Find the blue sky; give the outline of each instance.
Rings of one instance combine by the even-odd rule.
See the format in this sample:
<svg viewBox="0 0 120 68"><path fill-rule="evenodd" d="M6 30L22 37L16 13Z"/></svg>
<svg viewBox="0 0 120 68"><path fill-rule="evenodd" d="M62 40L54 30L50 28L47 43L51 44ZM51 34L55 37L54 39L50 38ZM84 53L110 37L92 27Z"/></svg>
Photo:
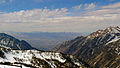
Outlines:
<svg viewBox="0 0 120 68"><path fill-rule="evenodd" d="M118 0L0 0L1 1L6 1L0 4L0 11L5 12L10 12L24 10L39 9L40 8L44 9L46 7L50 9L62 8L66 8L70 9L74 6L82 4L87 4L94 3L98 6L101 6L110 4L115 3L120 1Z"/></svg>
<svg viewBox="0 0 120 68"><path fill-rule="evenodd" d="M96 30L105 28L111 26L120 26L120 22L119 24L120 18L120 1L118 0L0 0L0 29L2 29L1 32L6 32L10 31L15 32L52 32L92 32Z"/></svg>

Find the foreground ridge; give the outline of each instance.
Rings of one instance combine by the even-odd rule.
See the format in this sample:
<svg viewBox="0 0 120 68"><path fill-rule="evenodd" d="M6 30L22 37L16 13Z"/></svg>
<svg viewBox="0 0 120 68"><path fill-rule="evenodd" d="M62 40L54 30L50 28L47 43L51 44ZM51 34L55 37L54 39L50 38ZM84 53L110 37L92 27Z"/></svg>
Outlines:
<svg viewBox="0 0 120 68"><path fill-rule="evenodd" d="M35 50L14 50L3 48L0 49L0 55L1 53L0 58L0 66L2 65L6 65L18 67L24 67L29 68L27 67L38 68L79 68L86 67L86 68L89 66L87 65L86 65L83 63L78 59L71 55L65 55L61 53L55 52L47 52Z"/></svg>

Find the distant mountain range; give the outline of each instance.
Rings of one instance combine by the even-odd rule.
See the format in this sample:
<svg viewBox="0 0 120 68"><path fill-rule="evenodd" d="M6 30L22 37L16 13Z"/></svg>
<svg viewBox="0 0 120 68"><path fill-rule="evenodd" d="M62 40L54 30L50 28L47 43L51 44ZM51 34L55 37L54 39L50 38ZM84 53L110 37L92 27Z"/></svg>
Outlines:
<svg viewBox="0 0 120 68"><path fill-rule="evenodd" d="M0 68L85 68L89 67L89 65L75 57L71 55L61 54L63 53L49 51L48 53L48 51L44 51L38 50L32 47L30 44L23 40L19 40L11 36L4 33L0 33Z"/></svg>
<svg viewBox="0 0 120 68"><path fill-rule="evenodd" d="M54 51L61 52L66 54L70 54L75 56L87 63L92 67L95 68L93 67L98 68L120 68L120 29L117 25L117 27L109 27L103 30L99 30L90 34L91 35L85 36L81 36L69 41L67 41L61 44L57 45L54 49Z"/></svg>
<svg viewBox="0 0 120 68"><path fill-rule="evenodd" d="M25 40L29 43L34 47L39 49L42 50L50 51L51 50L55 47L56 47L56 45L65 41L73 39L78 36L82 35L86 35L88 33L79 33L65 32L28 32L30 33L25 32L19 33L21 32L7 32L6 34L12 35L13 36L19 39L24 39Z"/></svg>

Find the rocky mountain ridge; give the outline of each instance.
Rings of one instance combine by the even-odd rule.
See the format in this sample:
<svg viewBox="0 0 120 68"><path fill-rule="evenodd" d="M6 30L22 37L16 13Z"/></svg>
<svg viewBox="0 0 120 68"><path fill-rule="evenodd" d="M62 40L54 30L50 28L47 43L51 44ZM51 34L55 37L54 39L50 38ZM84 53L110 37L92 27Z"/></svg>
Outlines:
<svg viewBox="0 0 120 68"><path fill-rule="evenodd" d="M59 44L56 48L55 46L54 50L60 52L67 54L71 54L78 57L93 67L100 68L108 67L110 68L114 68L118 67L119 68L120 66L120 29L117 25L117 27L109 27L103 30L99 30L90 34L90 35L83 37L85 36L81 36L69 41L63 42L65 43Z"/></svg>
<svg viewBox="0 0 120 68"><path fill-rule="evenodd" d="M4 46L12 48L10 49L21 50L30 50L28 49L32 50L30 49L36 49L34 48L28 43L26 41L17 39L11 36L4 33L0 33L0 45L4 45Z"/></svg>

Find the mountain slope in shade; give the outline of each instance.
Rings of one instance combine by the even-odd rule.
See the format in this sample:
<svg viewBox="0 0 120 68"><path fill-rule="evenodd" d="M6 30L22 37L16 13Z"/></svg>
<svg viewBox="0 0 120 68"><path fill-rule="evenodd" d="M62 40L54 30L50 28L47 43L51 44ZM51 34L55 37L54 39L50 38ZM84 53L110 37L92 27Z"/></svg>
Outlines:
<svg viewBox="0 0 120 68"><path fill-rule="evenodd" d="M70 54L74 55L78 57L93 67L100 68L108 67L113 68L120 67L120 29L117 25L117 27L109 27L103 30L99 30L95 32L94 32L89 35L85 37L81 36L76 38L73 40L64 42L63 44L59 44L56 48L53 49L56 51L61 52L66 54Z"/></svg>
<svg viewBox="0 0 120 68"><path fill-rule="evenodd" d="M55 52L49 52L34 50L13 50L4 46L1 45L0 48L0 67L4 67L3 66L10 68L12 67L15 68L22 68L20 67L25 68L86 68L89 66L83 63L78 59L71 55L66 55L61 53Z"/></svg>
<svg viewBox="0 0 120 68"><path fill-rule="evenodd" d="M23 40L21 40L21 41L11 36L4 33L0 33L0 45L3 45L7 47L10 47L11 49L22 50L34 49L36 48L33 48L30 44Z"/></svg>

